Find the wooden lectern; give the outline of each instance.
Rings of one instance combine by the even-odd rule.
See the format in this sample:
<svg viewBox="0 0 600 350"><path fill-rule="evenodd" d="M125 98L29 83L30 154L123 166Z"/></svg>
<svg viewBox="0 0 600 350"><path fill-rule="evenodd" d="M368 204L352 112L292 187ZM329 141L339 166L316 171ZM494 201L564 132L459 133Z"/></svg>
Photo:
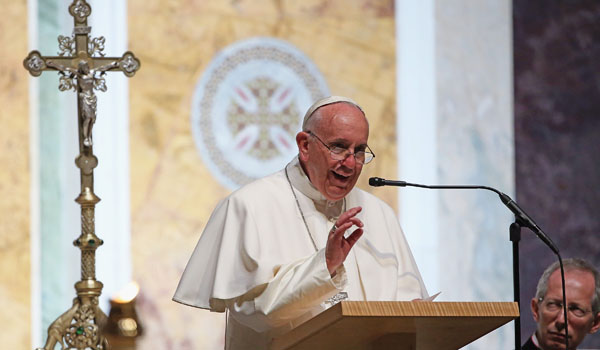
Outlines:
<svg viewBox="0 0 600 350"><path fill-rule="evenodd" d="M464 346L519 316L518 304L514 302L376 302L342 301L320 314L283 335L274 339L271 345L271 350L333 350L337 349L350 350L445 350L455 350Z"/></svg>

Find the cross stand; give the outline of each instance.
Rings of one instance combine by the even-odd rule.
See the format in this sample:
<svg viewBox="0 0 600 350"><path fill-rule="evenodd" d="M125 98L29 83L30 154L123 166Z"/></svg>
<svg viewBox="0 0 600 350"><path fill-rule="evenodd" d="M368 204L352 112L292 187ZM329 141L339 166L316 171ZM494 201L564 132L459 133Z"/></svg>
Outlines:
<svg viewBox="0 0 600 350"><path fill-rule="evenodd" d="M68 12L74 17L74 28L72 37L59 36L59 56L43 56L37 51L31 51L22 63L32 76L38 77L44 71L59 71L59 91L73 90L77 92L79 144L79 154L74 162L80 170L81 192L75 200L81 207L81 235L72 243L81 250L81 280L74 285L78 296L74 298L72 307L57 318L48 328L48 337L44 347L38 350L54 350L56 344L60 343L63 349L79 349L107 350L109 346L106 338L102 333L107 320L105 313L99 308L98 301L103 284L95 278L95 250L104 243L95 233L95 205L101 200L93 192L93 169L98 165L98 159L93 153L92 128L96 119L96 104L97 100L94 90L106 91L104 75L108 71L122 71L127 77L132 77L140 67L140 62L131 52L127 52L121 57L104 57L104 37L90 38L91 27L87 25L87 18L91 13L91 6L84 0L73 0Z"/></svg>

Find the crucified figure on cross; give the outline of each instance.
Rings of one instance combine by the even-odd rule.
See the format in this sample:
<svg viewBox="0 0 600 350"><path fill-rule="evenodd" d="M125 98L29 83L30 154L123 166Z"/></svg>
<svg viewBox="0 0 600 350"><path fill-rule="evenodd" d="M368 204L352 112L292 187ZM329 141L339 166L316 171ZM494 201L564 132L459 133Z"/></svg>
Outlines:
<svg viewBox="0 0 600 350"><path fill-rule="evenodd" d="M102 73L119 65L118 60L91 70L87 61L81 60L78 65L77 69L56 63L51 60L47 60L45 64L49 67L54 68L63 73L68 72L77 79L79 90L78 94L80 118L82 118L83 145L87 147L92 146L92 128L96 120L97 98L93 91L95 89L106 91L106 86L100 78L96 77L96 73Z"/></svg>

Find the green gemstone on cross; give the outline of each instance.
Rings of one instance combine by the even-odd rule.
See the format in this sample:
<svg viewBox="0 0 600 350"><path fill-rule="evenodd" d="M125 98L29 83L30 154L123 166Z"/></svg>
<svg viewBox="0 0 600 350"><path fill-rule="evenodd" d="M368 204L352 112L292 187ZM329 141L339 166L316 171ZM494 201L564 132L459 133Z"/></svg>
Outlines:
<svg viewBox="0 0 600 350"><path fill-rule="evenodd" d="M95 246L95 240L91 239L89 241L88 239L88 244L93 246L94 244Z"/></svg>
<svg viewBox="0 0 600 350"><path fill-rule="evenodd" d="M77 336L78 335L82 335L84 332L84 328L82 327L78 327L76 331Z"/></svg>

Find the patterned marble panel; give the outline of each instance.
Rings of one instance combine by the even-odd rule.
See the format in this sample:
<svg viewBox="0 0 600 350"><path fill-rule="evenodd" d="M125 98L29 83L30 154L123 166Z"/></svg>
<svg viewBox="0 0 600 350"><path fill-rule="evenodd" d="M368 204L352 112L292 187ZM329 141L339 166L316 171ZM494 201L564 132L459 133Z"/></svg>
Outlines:
<svg viewBox="0 0 600 350"><path fill-rule="evenodd" d="M596 1L542 1L516 0L513 7L514 35L516 169L517 194L520 204L559 247L562 257L582 257L600 267L600 167L600 41L600 4ZM534 294L537 282L545 267L556 260L554 254L534 236L524 230L521 248L521 298L524 302L522 310L523 338L528 336L536 329L527 303ZM587 337L581 348L597 348L600 344L600 335Z"/></svg>
<svg viewBox="0 0 600 350"><path fill-rule="evenodd" d="M436 47L438 178L440 184L467 184L491 186L512 196L513 188L513 129L512 118L510 5L507 1L488 0L484 1L436 1ZM478 301L512 301L511 247L508 232L512 217L494 192L479 190L447 190L439 192L439 246L438 255L441 298L445 300ZM515 342L510 324L480 340L468 348L507 349Z"/></svg>
<svg viewBox="0 0 600 350"><path fill-rule="evenodd" d="M368 190L368 176L395 177L395 55L393 1L326 1L320 0L298 1L251 1L129 0L129 48L142 60L143 68L130 83L131 115L132 256L134 277L141 285L139 310L147 331L139 346L160 349L221 349L223 340L224 316L175 304L171 299L183 269L213 208L228 192L209 172L196 150L190 127L190 105L195 84L216 53L223 48L239 40L259 36L274 37L288 41L309 57L323 73L332 93L349 96L357 100L365 109L370 119L371 135L369 144L377 155L376 160L365 168L359 186ZM376 194L395 207L395 190L379 189Z"/></svg>
<svg viewBox="0 0 600 350"><path fill-rule="evenodd" d="M5 348L20 350L30 349L30 320L31 305L30 298L30 249L29 226L30 214L29 187L30 183L29 148L28 75L21 63L27 52L27 1L11 1L2 3L2 14L3 18L0 22L0 106L0 162L1 166L0 177L0 259L0 322L2 329L0 336L0 344Z"/></svg>

